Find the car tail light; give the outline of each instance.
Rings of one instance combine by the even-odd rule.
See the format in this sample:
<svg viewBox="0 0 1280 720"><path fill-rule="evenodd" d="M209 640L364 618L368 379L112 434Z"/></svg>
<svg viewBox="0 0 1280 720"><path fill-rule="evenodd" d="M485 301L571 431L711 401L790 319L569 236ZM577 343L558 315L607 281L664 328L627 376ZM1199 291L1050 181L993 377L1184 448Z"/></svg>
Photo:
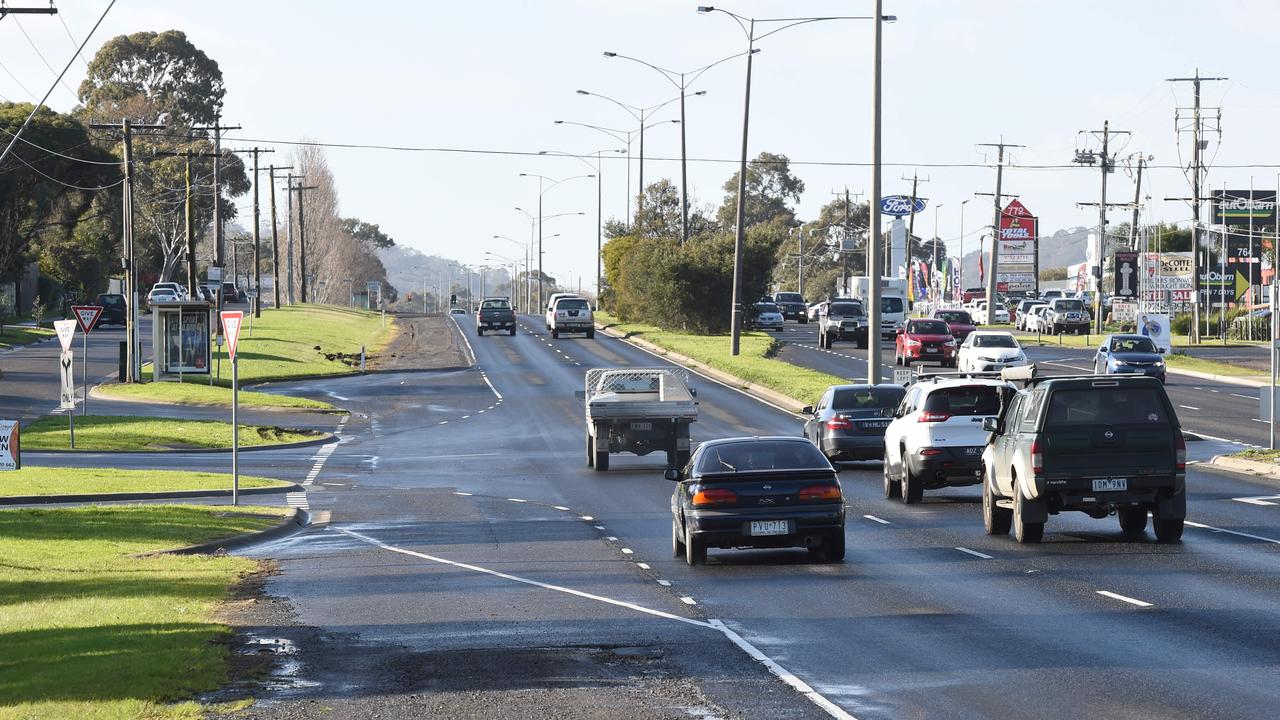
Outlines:
<svg viewBox="0 0 1280 720"><path fill-rule="evenodd" d="M942 448L925 448L920 451L921 456L926 457L931 457L940 455L944 452Z"/></svg>
<svg viewBox="0 0 1280 720"><path fill-rule="evenodd" d="M1034 474L1038 475L1043 472L1043 448L1040 440L1038 439L1032 442L1031 451L1031 460L1032 470Z"/></svg>
<svg viewBox="0 0 1280 720"><path fill-rule="evenodd" d="M1177 431L1175 446L1176 469L1180 472L1185 472L1186 466L1186 447L1184 439L1180 431Z"/></svg>
<svg viewBox="0 0 1280 720"><path fill-rule="evenodd" d="M926 411L919 416L919 422L943 422L951 418L950 414Z"/></svg>
<svg viewBox="0 0 1280 720"><path fill-rule="evenodd" d="M799 499L802 501L842 501L842 494L840 488L834 485L816 485L802 488L799 493Z"/></svg>
<svg viewBox="0 0 1280 720"><path fill-rule="evenodd" d="M733 491L722 488L713 488L700 490L694 494L692 501L693 506L707 506L736 503L737 499L737 495Z"/></svg>
<svg viewBox="0 0 1280 720"><path fill-rule="evenodd" d="M840 415L835 415L828 419L825 426L829 430L848 430L852 428L852 424L847 417Z"/></svg>

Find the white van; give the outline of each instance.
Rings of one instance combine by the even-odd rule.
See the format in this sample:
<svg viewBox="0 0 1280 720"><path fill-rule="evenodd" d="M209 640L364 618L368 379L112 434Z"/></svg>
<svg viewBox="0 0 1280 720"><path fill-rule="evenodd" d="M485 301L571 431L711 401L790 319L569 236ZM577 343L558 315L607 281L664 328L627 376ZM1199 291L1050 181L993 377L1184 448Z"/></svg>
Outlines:
<svg viewBox="0 0 1280 720"><path fill-rule="evenodd" d="M547 301L544 311L544 325L549 332L552 328L552 322L554 315L555 304L560 298L574 297L578 297L577 293L567 292L560 292L551 294Z"/></svg>

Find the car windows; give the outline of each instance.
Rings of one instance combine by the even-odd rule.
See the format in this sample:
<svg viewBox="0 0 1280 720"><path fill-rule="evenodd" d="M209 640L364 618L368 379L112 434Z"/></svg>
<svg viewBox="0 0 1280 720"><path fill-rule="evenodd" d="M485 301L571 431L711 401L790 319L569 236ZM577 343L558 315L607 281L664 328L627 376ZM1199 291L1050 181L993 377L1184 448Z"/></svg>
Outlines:
<svg viewBox="0 0 1280 720"><path fill-rule="evenodd" d="M1079 300L1067 299L1059 299L1054 301L1052 306L1055 312L1082 312L1084 308L1083 302Z"/></svg>
<svg viewBox="0 0 1280 720"><path fill-rule="evenodd" d="M1019 346L1011 335L1002 335L981 335L976 337L973 343L974 347L991 348L1015 348Z"/></svg>
<svg viewBox="0 0 1280 720"><path fill-rule="evenodd" d="M589 310L589 303L584 299L576 298L559 300L556 305L556 310Z"/></svg>
<svg viewBox="0 0 1280 720"><path fill-rule="evenodd" d="M1006 432L1013 429L1015 424L1020 422L1025 404L1025 394L1019 394L1014 397L1005 413L1004 420L1004 425Z"/></svg>
<svg viewBox="0 0 1280 720"><path fill-rule="evenodd" d="M863 314L860 306L854 303L834 303L829 306L827 313L829 315L842 317L853 316L859 316Z"/></svg>
<svg viewBox="0 0 1280 720"><path fill-rule="evenodd" d="M1118 425L1169 426L1171 422L1164 400L1157 388L1124 388L1111 386L1103 388L1065 388L1051 393L1045 423L1046 429L1054 427L1096 425Z"/></svg>
<svg viewBox="0 0 1280 720"><path fill-rule="evenodd" d="M908 332L918 334L949 334L949 329L945 322L937 320L912 321L908 327Z"/></svg>
<svg viewBox="0 0 1280 720"><path fill-rule="evenodd" d="M992 385L968 385L934 389L925 400L923 408L925 412L944 414L954 416L992 416L998 414L1000 407L1000 396L998 388Z"/></svg>
<svg viewBox="0 0 1280 720"><path fill-rule="evenodd" d="M1025 396L1024 407L1024 413L1022 417L1022 430L1031 432L1035 431L1040 408L1044 398L1044 392L1041 390L1037 390Z"/></svg>
<svg viewBox="0 0 1280 720"><path fill-rule="evenodd" d="M823 395L816 408L818 411L824 410L829 407L832 397L832 391L828 390Z"/></svg>
<svg viewBox="0 0 1280 720"><path fill-rule="evenodd" d="M882 297L881 302L881 313L900 313L904 311L904 303L901 297Z"/></svg>
<svg viewBox="0 0 1280 720"><path fill-rule="evenodd" d="M756 440L749 442L736 442L717 445L703 449L698 470L702 473L736 473L769 470L830 470L830 464L813 443L784 440Z"/></svg>
<svg viewBox="0 0 1280 720"><path fill-rule="evenodd" d="M509 309L510 305L508 301L504 300L487 300L482 303L482 309Z"/></svg>
<svg viewBox="0 0 1280 720"><path fill-rule="evenodd" d="M859 388L840 388L835 391L831 405L837 410L878 409L888 408L897 406L905 394L905 389L893 387L863 387Z"/></svg>
<svg viewBox="0 0 1280 720"><path fill-rule="evenodd" d="M920 387L914 387L906 394L900 408L899 415L905 415L914 412L917 408L921 391Z"/></svg>
<svg viewBox="0 0 1280 720"><path fill-rule="evenodd" d="M1157 353L1156 348L1150 339L1146 338L1118 338L1112 340L1110 349L1114 352L1124 352Z"/></svg>

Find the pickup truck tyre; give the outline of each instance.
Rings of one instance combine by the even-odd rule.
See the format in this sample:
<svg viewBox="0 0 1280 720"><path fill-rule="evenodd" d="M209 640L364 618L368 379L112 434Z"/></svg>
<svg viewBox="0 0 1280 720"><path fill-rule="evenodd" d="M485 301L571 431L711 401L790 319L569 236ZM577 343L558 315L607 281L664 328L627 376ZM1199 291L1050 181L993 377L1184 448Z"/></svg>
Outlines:
<svg viewBox="0 0 1280 720"><path fill-rule="evenodd" d="M923 486L919 478L916 478L912 472L906 457L905 448L903 451L902 470L901 493L903 504L917 504L921 502L923 497Z"/></svg>
<svg viewBox="0 0 1280 720"><path fill-rule="evenodd" d="M481 327L477 327L477 335L479 336L483 336L484 334L484 329Z"/></svg>
<svg viewBox="0 0 1280 720"><path fill-rule="evenodd" d="M1132 535L1139 535L1145 532L1147 525L1147 520L1148 510L1144 507L1120 508L1117 513L1121 529L1125 534Z"/></svg>
<svg viewBox="0 0 1280 720"><path fill-rule="evenodd" d="M685 558L688 565L693 566L705 564L707 556L707 547L691 534L686 528L684 540L685 552Z"/></svg>
<svg viewBox="0 0 1280 720"><path fill-rule="evenodd" d="M514 326L510 329L509 334L510 336L514 336L517 334L517 330L515 326Z"/></svg>
<svg viewBox="0 0 1280 720"><path fill-rule="evenodd" d="M1022 544L1039 544L1043 538L1044 522L1027 522L1023 520L1022 507L1025 501L1015 482L1014 491L1013 527L1015 539Z"/></svg>
<svg viewBox="0 0 1280 720"><path fill-rule="evenodd" d="M592 329L587 331L586 336L587 339L594 339L595 335L595 333L594 329Z"/></svg>
<svg viewBox="0 0 1280 720"><path fill-rule="evenodd" d="M679 558L685 555L686 547L684 543L678 526L674 518L672 521L672 550L674 558Z"/></svg>
<svg viewBox="0 0 1280 720"><path fill-rule="evenodd" d="M868 345L868 339L864 338L859 340L856 345L858 349L867 349Z"/></svg>
<svg viewBox="0 0 1280 720"><path fill-rule="evenodd" d="M551 328L551 334L554 339L558 339L559 337L559 330L555 328Z"/></svg>
<svg viewBox="0 0 1280 720"><path fill-rule="evenodd" d="M998 506L992 488L993 483L988 470L986 481L983 485L983 515L984 527L988 535L1007 535L1011 528L1013 517L1012 511Z"/></svg>
<svg viewBox="0 0 1280 720"><path fill-rule="evenodd" d="M594 469L599 472L607 471L609 467L609 453L607 449L603 450L604 451L596 450L595 451Z"/></svg>
<svg viewBox="0 0 1280 720"><path fill-rule="evenodd" d="M1158 510L1153 509L1152 513L1153 517L1153 527L1157 540L1162 543L1172 543L1180 541L1184 528L1184 520L1180 518L1170 518L1166 519L1159 516Z"/></svg>
<svg viewBox="0 0 1280 720"><path fill-rule="evenodd" d="M901 485L899 481L893 479L890 473L889 466L889 461L887 456L882 463L883 471L884 495L886 499L895 499L901 496Z"/></svg>
<svg viewBox="0 0 1280 720"><path fill-rule="evenodd" d="M587 461L588 467L594 467L595 454L593 446L594 442L590 432L586 432L586 444Z"/></svg>

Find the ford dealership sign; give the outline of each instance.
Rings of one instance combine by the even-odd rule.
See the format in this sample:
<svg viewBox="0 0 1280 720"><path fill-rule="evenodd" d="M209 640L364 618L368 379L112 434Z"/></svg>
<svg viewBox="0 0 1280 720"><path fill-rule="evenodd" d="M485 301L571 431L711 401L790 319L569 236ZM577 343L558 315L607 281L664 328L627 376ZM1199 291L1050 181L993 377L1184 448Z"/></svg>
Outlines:
<svg viewBox="0 0 1280 720"><path fill-rule="evenodd" d="M901 217L916 213L923 212L926 206L926 200L917 198L913 201L911 197L901 195L885 196L880 200L881 212L885 214L897 217Z"/></svg>

